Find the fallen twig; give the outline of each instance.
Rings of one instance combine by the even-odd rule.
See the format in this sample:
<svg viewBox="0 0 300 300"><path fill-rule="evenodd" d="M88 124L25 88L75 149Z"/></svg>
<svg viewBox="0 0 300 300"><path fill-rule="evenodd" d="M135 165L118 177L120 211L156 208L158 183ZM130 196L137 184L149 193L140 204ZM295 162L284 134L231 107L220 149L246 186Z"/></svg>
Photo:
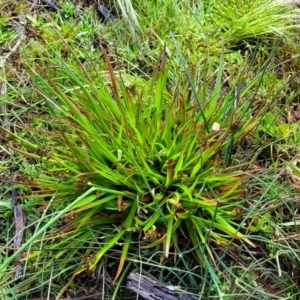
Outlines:
<svg viewBox="0 0 300 300"><path fill-rule="evenodd" d="M130 273L127 284L127 288L131 290L148 300L162 300L160 299L169 300L193 300L198 299L193 296L188 294L183 294L179 293L179 288L172 286L167 286L161 283L155 281L143 275L138 274L134 273Z"/></svg>

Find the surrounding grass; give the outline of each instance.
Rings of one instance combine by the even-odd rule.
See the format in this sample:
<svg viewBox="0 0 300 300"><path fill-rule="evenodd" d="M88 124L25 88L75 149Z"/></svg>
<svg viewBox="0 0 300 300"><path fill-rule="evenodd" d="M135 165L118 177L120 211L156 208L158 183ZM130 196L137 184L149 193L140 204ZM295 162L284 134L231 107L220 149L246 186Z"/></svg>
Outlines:
<svg viewBox="0 0 300 300"><path fill-rule="evenodd" d="M91 2L56 2L59 11L25 1L4 0L0 5L1 84L0 93L1 117L0 262L0 299L60 299L98 294L99 299L137 299L126 288L126 278L133 270L202 299L298 299L300 268L299 240L300 140L299 128L300 110L298 86L299 82L299 29L297 8L280 1L158 1L107 1L102 3L113 17L105 20L97 11L97 5ZM26 229L22 245L14 249L15 221L11 196L15 189L20 190L19 202L26 216ZM15 258L21 259L22 277L16 278Z"/></svg>

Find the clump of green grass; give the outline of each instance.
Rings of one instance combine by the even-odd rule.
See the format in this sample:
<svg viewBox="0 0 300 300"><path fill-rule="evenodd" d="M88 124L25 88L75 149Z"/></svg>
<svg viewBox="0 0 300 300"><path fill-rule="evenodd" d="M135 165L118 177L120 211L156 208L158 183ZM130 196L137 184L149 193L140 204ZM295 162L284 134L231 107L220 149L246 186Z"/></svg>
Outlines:
<svg viewBox="0 0 300 300"><path fill-rule="evenodd" d="M204 267L216 263L210 245L215 244L225 247L232 245L232 240L243 241L255 248L254 243L243 234L243 226L236 222L240 207L245 200L246 189L241 186L244 178L243 172L226 171L226 163L234 146L258 125L263 111L252 112L246 104L238 106L231 90L220 99L222 88L222 76L223 58L221 58L212 91L204 90L206 97L204 102L195 95L194 101L189 92L171 91L168 87L168 72L172 59L167 57L166 48L161 53L152 82L144 81L139 85L122 74L116 76L105 50L104 55L108 69L109 81L95 69L91 76L77 58L77 62L82 71L78 72L62 60L57 80L51 75L53 68L32 70L31 84L47 103L52 121L51 129L37 129L35 142L2 130L18 141L20 146L14 150L31 159L43 162L42 170L22 182L36 191L28 196L34 200L32 204L43 211L43 220L33 234L15 254L3 262L1 269L5 269L17 254L30 247L31 251L26 260L30 266L34 260L44 259L43 269L51 267L52 261L48 254L58 260L66 255L69 263L74 258L73 272L75 276L86 270L94 270L105 255L117 244L121 246L119 267L115 275L115 281L121 274L133 241L139 231L144 238L139 247L145 249L162 246L164 257L168 258L171 252L181 251L178 240L184 238L190 239L200 264ZM54 225L55 231L48 231ZM195 88L190 81L193 93ZM61 86L62 77L65 83Z"/></svg>
<svg viewBox="0 0 300 300"><path fill-rule="evenodd" d="M295 12L295 8L281 1L268 1L264 0L258 1L240 1L232 0L225 3L217 1L212 4L212 13L214 22L216 22L224 33L224 38L229 45L233 46L239 43L249 41L263 37L276 38L280 38L284 37L288 38L297 27L296 20L297 16Z"/></svg>
<svg viewBox="0 0 300 300"><path fill-rule="evenodd" d="M269 281L281 280L274 275L276 252L288 249L272 236L276 224L272 209L267 211L262 208L261 215L256 214L257 205L268 206L263 196L271 194L270 205L277 207L282 190L275 185L273 178L265 177L261 189L267 191L258 200L248 199L244 188L246 173L238 170L259 154L256 147L250 160L246 150L237 156L234 152L249 141L275 143L262 137L270 137L279 141L282 132L286 133L285 146L279 143L275 146L286 149L295 141L299 142L296 123L290 127L280 118L275 119L267 110L272 109L279 116L283 110L277 109L278 79L268 75L265 66L257 66L263 72L254 80L253 64L243 70L242 66L247 59L240 53L233 53L232 49L241 43L250 43L253 38L276 39L295 28L287 26L291 19L284 11L280 19L285 30L272 32L266 23L261 24L268 32L252 22L249 27L235 28L238 19L218 13L218 9L230 9L226 4L206 1L205 6L188 6L179 1L142 2L123 8L135 35L134 43L127 44L129 34L121 19L117 24L95 27L91 26L92 13L82 18L79 23L71 15L66 22L57 17L57 23L41 16L26 16L34 28L39 28L38 37L44 36L43 42L33 40L27 49L30 64L42 50L48 56L40 64L42 68L31 67L31 96L39 98L36 111L31 114L29 122L16 126L16 135L3 130L3 137L11 136L27 167L21 180L23 184L32 189L23 206L31 212L28 221L28 236L23 246L9 258L1 253L1 270L6 270L0 282L4 282L1 293L7 297L24 297L29 293L51 291L52 295L59 296L85 272L105 272L105 260L118 261L119 266L110 272L120 285L129 267L137 263L153 267L157 261L168 263L171 257L180 261L181 269L169 264L167 279L180 273L189 278L189 282L201 296L212 294L222 298L222 293L234 297L246 297L251 289L256 296L278 292L267 288L258 293L255 286L262 284L260 273L267 264ZM120 66L125 62L137 72L136 63L146 52L148 56L141 61L148 67L166 40L168 47L162 52L150 81L129 75ZM105 41L118 38L118 43L104 44L110 55L105 55L104 65L91 40L98 31L105 33ZM24 280L18 283L10 281L13 271L12 260L22 251L24 256L25 272ZM247 264L247 260L256 259L254 247L264 236L271 259ZM238 245L242 245L244 265L228 267L228 255L231 263ZM171 55L174 40L184 52L188 81L182 78L182 67L185 63L181 55ZM63 49L62 40L55 40L57 35L51 24L61 27L61 33L72 49ZM298 168L292 160L287 173L297 184ZM244 1L235 9L240 10L239 18L252 16ZM285 253L293 265L297 265L295 245L295 249ZM284 269L281 287L293 282ZM150 12L137 26L134 7L140 16ZM262 179L257 176L251 188L256 191ZM165 15L156 13L161 4L166 6ZM229 18L232 25L225 28L223 19ZM274 155L271 162L279 166L278 156ZM196 264L201 270L200 275L192 272ZM52 63L50 47L57 55ZM260 47L268 54L267 42ZM194 17L200 10L204 19ZM239 282L236 290L230 280ZM293 230L292 223L281 222L287 226ZM120 71L115 73L111 63ZM184 288L189 289L189 284L185 283ZM204 283L199 289L199 280ZM298 290L293 286L287 290ZM271 15L275 12L265 9ZM212 14L214 23L210 24ZM112 26L115 30L107 32Z"/></svg>

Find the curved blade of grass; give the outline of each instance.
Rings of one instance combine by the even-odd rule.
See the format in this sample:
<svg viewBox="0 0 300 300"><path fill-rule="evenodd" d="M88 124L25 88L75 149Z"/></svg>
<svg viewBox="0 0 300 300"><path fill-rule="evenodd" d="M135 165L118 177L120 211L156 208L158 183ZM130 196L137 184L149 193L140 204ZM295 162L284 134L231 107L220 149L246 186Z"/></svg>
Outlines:
<svg viewBox="0 0 300 300"><path fill-rule="evenodd" d="M130 245L132 237L132 231L128 231L130 232L126 232L125 236L124 245L123 244L121 255L117 272L113 281L115 283L118 278L122 272L127 255Z"/></svg>
<svg viewBox="0 0 300 300"><path fill-rule="evenodd" d="M167 229L166 236L164 244L165 245L164 254L165 257L168 258L170 249L171 242L173 231L173 223L174 219L172 218L171 218L167 220Z"/></svg>

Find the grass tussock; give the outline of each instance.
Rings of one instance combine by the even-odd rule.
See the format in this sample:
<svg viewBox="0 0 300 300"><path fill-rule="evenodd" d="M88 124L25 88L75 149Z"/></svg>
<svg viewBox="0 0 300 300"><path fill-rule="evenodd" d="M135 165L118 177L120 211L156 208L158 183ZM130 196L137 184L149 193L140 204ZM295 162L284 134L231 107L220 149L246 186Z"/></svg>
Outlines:
<svg viewBox="0 0 300 300"><path fill-rule="evenodd" d="M1 3L3 14L0 20L1 70L0 106L1 110L1 153L0 174L2 180L0 204L0 291L1 299L17 299L78 297L96 294L103 299L136 299L125 287L129 271L138 272L204 299L297 299L299 294L298 206L300 169L299 154L298 55L298 9L281 1L158 1L119 1L103 3L100 12L98 5L59 1L52 7L11 1ZM20 208L26 217L21 244L16 244L16 230Z"/></svg>

